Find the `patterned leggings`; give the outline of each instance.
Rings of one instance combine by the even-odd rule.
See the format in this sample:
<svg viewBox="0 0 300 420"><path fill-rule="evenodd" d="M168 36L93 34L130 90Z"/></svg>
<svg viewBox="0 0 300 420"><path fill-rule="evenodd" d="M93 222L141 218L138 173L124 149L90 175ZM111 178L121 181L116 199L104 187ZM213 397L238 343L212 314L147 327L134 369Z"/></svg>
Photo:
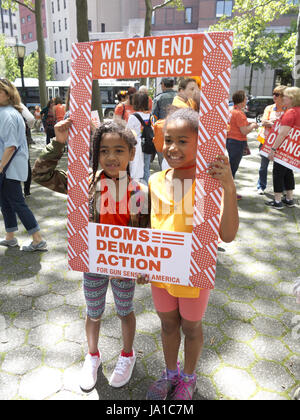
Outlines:
<svg viewBox="0 0 300 420"><path fill-rule="evenodd" d="M89 318L95 319L99 319L104 312L106 296L109 282L109 276L90 273L84 273L83 281L84 292L87 308L87 314ZM134 310L133 305L133 299L135 287L135 280L125 278L124 280L115 279L111 279L111 285L115 303L116 310L119 316L127 316Z"/></svg>

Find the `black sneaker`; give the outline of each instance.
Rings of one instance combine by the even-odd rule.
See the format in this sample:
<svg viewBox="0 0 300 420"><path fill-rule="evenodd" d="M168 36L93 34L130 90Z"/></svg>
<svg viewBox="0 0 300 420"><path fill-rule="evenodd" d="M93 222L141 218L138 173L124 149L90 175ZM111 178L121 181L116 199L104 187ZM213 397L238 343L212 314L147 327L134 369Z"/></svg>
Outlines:
<svg viewBox="0 0 300 420"><path fill-rule="evenodd" d="M279 203L274 200L271 201L267 202L264 203L267 205L273 207L278 210L282 210L284 208L283 203L281 200Z"/></svg>
<svg viewBox="0 0 300 420"><path fill-rule="evenodd" d="M285 198L283 198L282 201L282 203L286 205L286 206L291 208L296 206L296 205L293 199L291 200L289 200Z"/></svg>

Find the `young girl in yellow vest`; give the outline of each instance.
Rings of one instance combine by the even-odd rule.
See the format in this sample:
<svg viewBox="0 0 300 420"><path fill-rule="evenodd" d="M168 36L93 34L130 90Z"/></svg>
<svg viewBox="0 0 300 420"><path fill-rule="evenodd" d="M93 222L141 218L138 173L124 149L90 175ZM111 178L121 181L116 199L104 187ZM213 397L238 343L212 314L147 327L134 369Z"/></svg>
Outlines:
<svg viewBox="0 0 300 420"><path fill-rule="evenodd" d="M175 400L188 400L192 398L196 385L197 377L195 373L203 344L202 321L209 299L210 290L202 290L193 287L152 282L152 295L154 304L161 322L161 335L166 368L161 378L151 385L147 394L147 399L163 400L168 397ZM171 168L155 174L150 177L149 186L151 197L151 228L168 231L183 232L192 232L193 224L193 211L195 188L195 173L197 149L199 114L194 110L183 108L174 112L167 117L165 125L165 137L163 151L164 157ZM223 188L223 197L219 230L220 238L225 242L231 242L235 237L238 227L238 214L235 187L228 159L224 155L218 156L208 169L209 174L220 183ZM180 328L184 336L184 365L180 368L178 360L178 354L181 341ZM175 191L175 185L185 185L189 179L190 187L188 191ZM184 210L180 213L176 211L177 206ZM168 211L161 210L167 207ZM178 200L178 196L183 198Z"/></svg>

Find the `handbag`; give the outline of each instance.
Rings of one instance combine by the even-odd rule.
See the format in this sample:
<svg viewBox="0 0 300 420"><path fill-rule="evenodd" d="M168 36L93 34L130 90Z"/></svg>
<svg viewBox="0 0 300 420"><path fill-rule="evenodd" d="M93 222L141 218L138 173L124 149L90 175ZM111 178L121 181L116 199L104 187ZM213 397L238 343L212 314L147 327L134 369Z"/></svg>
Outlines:
<svg viewBox="0 0 300 420"><path fill-rule="evenodd" d="M243 152L243 156L246 156L251 155L251 152L247 142L246 141L244 147Z"/></svg>
<svg viewBox="0 0 300 420"><path fill-rule="evenodd" d="M19 149L18 147L14 152L8 163L4 166L3 170L0 174L0 208L2 205L2 191L3 183L5 178L5 174L9 166Z"/></svg>

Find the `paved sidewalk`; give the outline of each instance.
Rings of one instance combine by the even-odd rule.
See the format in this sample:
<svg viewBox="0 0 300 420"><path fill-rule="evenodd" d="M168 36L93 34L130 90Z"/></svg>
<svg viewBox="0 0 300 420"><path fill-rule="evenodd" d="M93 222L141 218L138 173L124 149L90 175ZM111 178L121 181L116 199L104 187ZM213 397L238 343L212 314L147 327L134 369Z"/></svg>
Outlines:
<svg viewBox="0 0 300 420"><path fill-rule="evenodd" d="M89 394L82 393L78 386L78 376L87 348L84 328L85 306L80 273L67 272L66 197L32 183L32 194L27 200L38 220L49 247L49 252L26 254L17 249L0 248L0 400L27 399L41 400L46 399L143 400L150 383L159 376L164 367L159 322L154 310L148 286L137 286L135 300L137 327L135 346L137 361L130 383L121 389L110 388L107 381L114 367L121 347L120 323L115 313L112 293L108 293L107 305L102 324L99 346L104 360L95 389ZM236 240L231 244L220 244L217 269L216 288L212 293L204 322L205 346L198 368L198 388L194 399L291 400L294 391L300 384L300 307L292 294L293 282L300 274L300 207L278 211L265 206L266 197L256 195L255 188L259 164L256 141L250 140L252 155L244 158L237 176L238 191L244 198L239 202L240 216L240 228ZM44 136L35 136L36 144L31 147L31 160L35 160L45 143ZM21 224L18 238L21 245L30 241ZM0 237L4 235L3 221L0 215ZM298 174L296 195L299 199L300 178ZM183 361L183 348L179 356ZM66 157L61 164L66 167ZM271 170L269 177L271 193Z"/></svg>

